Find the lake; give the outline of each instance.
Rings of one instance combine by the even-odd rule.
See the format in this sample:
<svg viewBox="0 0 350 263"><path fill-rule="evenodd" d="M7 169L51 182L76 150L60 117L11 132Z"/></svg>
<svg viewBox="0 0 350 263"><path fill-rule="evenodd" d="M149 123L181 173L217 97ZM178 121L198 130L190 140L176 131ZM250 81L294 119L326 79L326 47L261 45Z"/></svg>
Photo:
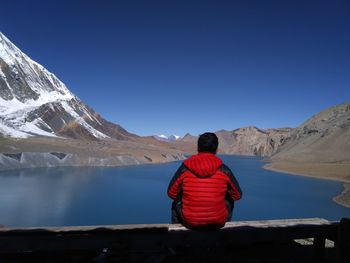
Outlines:
<svg viewBox="0 0 350 263"><path fill-rule="evenodd" d="M87 225L119 224L158 223L169 223L171 201L166 194L168 183L181 162L109 168L74 168L70 167L26 169L0 172L0 224L11 227ZM332 201L332 198L343 190L342 184L338 182L285 174L261 169L264 164L260 158L253 157L231 156L220 156L226 164L234 171L243 191L243 199L236 203L234 212L233 220L249 220L295 218L318 217L334 220L338 220L342 217L350 217L350 209L341 206Z"/></svg>

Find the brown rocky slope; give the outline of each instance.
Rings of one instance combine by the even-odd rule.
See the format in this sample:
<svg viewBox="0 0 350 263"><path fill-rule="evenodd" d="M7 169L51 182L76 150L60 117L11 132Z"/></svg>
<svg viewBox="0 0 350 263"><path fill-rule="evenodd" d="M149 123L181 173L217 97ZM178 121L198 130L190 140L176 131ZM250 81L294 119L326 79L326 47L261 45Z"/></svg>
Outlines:
<svg viewBox="0 0 350 263"><path fill-rule="evenodd" d="M326 109L315 115L301 125L292 132L291 136L269 160L272 162L264 167L273 170L283 171L291 173L342 181L348 183L350 182L350 103L346 103ZM350 194L346 189L341 196L334 198L337 202L350 207ZM349 187L349 184L344 185Z"/></svg>
<svg viewBox="0 0 350 263"><path fill-rule="evenodd" d="M269 129L265 130L252 126L237 129L232 131L220 130L215 132L219 140L219 145L218 154L224 154L243 155L250 156L269 156L274 153L283 142L288 139L293 129L291 128ZM186 134L183 138L173 143L172 143L174 147L183 151L193 153L196 151L196 146L198 137Z"/></svg>

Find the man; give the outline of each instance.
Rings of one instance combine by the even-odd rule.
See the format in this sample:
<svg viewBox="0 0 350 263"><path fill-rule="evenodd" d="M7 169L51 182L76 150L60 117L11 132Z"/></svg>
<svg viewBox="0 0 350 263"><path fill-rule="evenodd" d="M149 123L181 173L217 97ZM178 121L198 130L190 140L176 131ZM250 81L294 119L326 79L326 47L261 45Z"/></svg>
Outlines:
<svg viewBox="0 0 350 263"><path fill-rule="evenodd" d="M176 172L169 185L168 190L168 196L174 200L172 207L172 223L180 223L189 228L222 228L231 218L233 209L234 201L241 199L242 193L239 185L231 170L215 155L218 147L218 137L213 133L203 133L198 140L198 154L186 159Z"/></svg>

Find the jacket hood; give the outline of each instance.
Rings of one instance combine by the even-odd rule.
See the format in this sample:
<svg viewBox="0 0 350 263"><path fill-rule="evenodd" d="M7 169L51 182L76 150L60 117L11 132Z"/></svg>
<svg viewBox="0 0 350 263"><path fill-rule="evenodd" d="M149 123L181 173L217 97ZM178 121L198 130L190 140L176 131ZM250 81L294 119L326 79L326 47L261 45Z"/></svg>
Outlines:
<svg viewBox="0 0 350 263"><path fill-rule="evenodd" d="M197 176L200 177L209 177L213 175L219 168L222 164L222 163L221 159L210 153L199 153L197 154L192 156L188 159L184 161L184 165L192 172Z"/></svg>

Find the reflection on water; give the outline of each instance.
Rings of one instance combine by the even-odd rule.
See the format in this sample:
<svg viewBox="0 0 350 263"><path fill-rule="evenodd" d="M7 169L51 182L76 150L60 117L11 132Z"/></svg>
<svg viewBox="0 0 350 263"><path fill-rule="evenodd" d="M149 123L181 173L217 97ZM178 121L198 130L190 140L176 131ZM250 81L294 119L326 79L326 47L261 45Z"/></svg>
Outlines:
<svg viewBox="0 0 350 263"><path fill-rule="evenodd" d="M89 184L93 170L89 169L55 168L41 168L37 169L17 170L12 171L2 172L0 179L0 219L3 224L11 226L13 221L15 225L26 226L33 226L38 225L42 221L50 225L60 225L64 221L65 213L70 206L71 202L84 184Z"/></svg>
<svg viewBox="0 0 350 263"><path fill-rule="evenodd" d="M180 163L176 162L160 165L146 165L111 168L41 168L0 172L0 224L9 226L88 225L107 224L160 223L168 223L170 219L169 211L170 201L166 194L166 190L170 180ZM322 217L333 220L337 220L342 217L350 217L350 209L342 207L332 202L331 198L342 191L342 185L337 182L287 175L261 169L262 163L258 158L231 156L223 156L224 161L231 167L239 181L244 192L243 199L236 204L233 220L245 220L283 218L314 217Z"/></svg>

